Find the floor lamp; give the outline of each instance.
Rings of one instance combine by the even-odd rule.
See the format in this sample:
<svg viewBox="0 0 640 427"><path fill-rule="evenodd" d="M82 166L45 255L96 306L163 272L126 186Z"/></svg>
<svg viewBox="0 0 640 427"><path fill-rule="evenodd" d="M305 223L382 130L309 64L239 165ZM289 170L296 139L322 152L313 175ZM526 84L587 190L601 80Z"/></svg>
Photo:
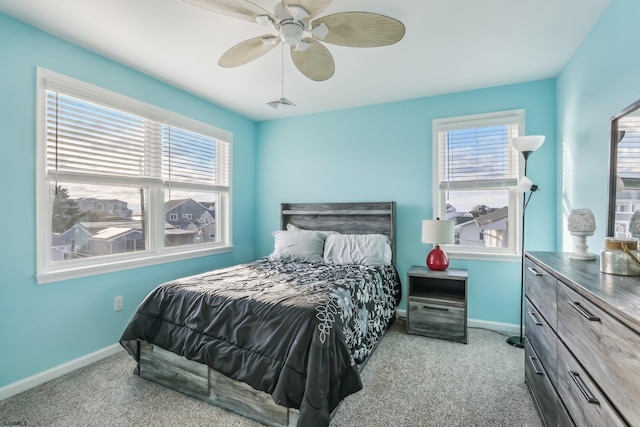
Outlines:
<svg viewBox="0 0 640 427"><path fill-rule="evenodd" d="M517 184L517 191L523 193L522 223L521 242L521 274L520 305L520 332L519 336L512 336L507 338L506 342L511 345L520 348L524 348L523 325L524 285L525 279L525 258L524 254L525 250L525 214L528 203L532 195L538 188L526 175L527 171L527 163L529 156L543 144L545 136L532 136L514 137L512 141L513 147L522 154L524 161L524 175ZM528 198L526 193L529 192Z"/></svg>

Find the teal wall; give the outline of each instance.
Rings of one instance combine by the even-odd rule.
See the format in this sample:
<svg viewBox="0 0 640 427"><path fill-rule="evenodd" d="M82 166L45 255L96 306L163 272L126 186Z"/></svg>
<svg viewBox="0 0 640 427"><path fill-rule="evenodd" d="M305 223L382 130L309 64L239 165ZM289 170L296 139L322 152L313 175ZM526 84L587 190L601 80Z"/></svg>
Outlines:
<svg viewBox="0 0 640 427"><path fill-rule="evenodd" d="M3 191L0 212L2 231L0 250L0 387L28 377L116 343L137 305L152 288L169 279L254 259L256 126L253 122L95 54L51 36L0 13L0 145L3 154L0 158L0 181ZM233 186L233 228L234 248L230 253L37 286L34 276L36 272L35 157L36 66L40 66L225 129L234 133ZM124 310L113 312L113 297L124 296Z"/></svg>
<svg viewBox="0 0 640 427"><path fill-rule="evenodd" d="M271 232L279 227L279 203L284 202L397 201L397 267L403 279L409 266L423 264L429 248L421 243L421 219L432 218L432 119L524 108L526 133L547 135L542 148L531 156L527 175L542 188L532 200L527 211L527 250L554 250L556 238L555 218L556 204L555 79L404 101L259 123L258 141L256 254L266 256L274 247ZM520 262L497 262L458 260L453 259L450 266L469 269L469 318L518 325L520 288Z"/></svg>
<svg viewBox="0 0 640 427"><path fill-rule="evenodd" d="M558 228L562 231L558 236L558 247L568 251L572 251L572 239L565 230L568 213L573 208L589 208L595 213L597 232L587 240L591 252L598 253L603 247L607 224L606 218L608 198L608 170L611 117L640 98L640 33L637 29L640 18L640 2L636 0L613 0L594 28L557 78L558 139Z"/></svg>

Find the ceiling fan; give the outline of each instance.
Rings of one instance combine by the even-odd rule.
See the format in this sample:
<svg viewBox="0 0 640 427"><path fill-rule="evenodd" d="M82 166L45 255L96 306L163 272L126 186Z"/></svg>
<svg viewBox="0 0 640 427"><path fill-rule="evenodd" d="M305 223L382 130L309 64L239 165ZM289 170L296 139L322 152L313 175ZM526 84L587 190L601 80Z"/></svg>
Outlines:
<svg viewBox="0 0 640 427"><path fill-rule="evenodd" d="M376 47L394 44L403 38L406 29L400 21L380 14L365 12L344 12L318 17L329 5L332 0L283 0L275 5L273 14L248 0L183 0L189 3L231 17L271 27L277 31L277 35L269 34L249 39L234 46L224 53L217 63L222 67L229 68L243 65L264 55L282 43L290 46L292 60L300 72L310 79L316 81L324 81L333 76L335 69L333 57L322 42L349 47Z"/></svg>

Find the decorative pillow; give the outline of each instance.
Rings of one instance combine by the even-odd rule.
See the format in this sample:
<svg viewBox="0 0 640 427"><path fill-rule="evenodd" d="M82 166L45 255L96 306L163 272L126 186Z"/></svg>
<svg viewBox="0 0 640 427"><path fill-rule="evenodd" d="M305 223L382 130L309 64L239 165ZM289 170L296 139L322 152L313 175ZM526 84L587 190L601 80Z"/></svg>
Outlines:
<svg viewBox="0 0 640 427"><path fill-rule="evenodd" d="M350 264L373 265L391 265L392 251L388 237L380 234L333 234L328 236L325 241L323 258L325 263L332 264Z"/></svg>
<svg viewBox="0 0 640 427"><path fill-rule="evenodd" d="M288 231L309 232L309 231L322 233L325 237L332 234L338 234L337 232L333 231L329 231L309 230L300 228L288 222L287 227L286 227Z"/></svg>
<svg viewBox="0 0 640 427"><path fill-rule="evenodd" d="M322 263L323 259L322 256L325 237L322 233L311 231L297 231L280 230L273 232L275 242L274 251L268 257L270 261L297 262Z"/></svg>

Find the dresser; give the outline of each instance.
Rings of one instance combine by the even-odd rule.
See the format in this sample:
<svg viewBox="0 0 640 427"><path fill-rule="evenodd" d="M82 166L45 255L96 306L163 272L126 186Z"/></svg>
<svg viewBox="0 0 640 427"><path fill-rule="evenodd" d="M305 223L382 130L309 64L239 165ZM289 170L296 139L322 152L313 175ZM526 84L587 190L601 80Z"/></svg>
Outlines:
<svg viewBox="0 0 640 427"><path fill-rule="evenodd" d="M629 277L604 274L599 271L599 258L594 261L572 260L569 253L531 252L525 256L525 381L530 389L543 420L547 426L640 426L640 277Z"/></svg>

